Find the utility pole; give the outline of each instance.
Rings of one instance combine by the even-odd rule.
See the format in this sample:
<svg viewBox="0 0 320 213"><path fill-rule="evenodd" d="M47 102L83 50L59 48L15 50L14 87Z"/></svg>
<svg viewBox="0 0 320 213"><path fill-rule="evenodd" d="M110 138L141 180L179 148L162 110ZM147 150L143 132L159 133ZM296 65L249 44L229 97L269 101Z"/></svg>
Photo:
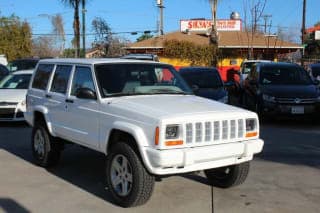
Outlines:
<svg viewBox="0 0 320 213"><path fill-rule="evenodd" d="M303 9L302 20L301 39L301 43L303 47L302 53L301 56L301 66L304 66L304 50L305 34L305 26L306 10L306 0L303 0Z"/></svg>
<svg viewBox="0 0 320 213"><path fill-rule="evenodd" d="M158 31L159 35L160 36L164 35L164 32L163 27L164 29L163 22L163 10L165 7L163 5L163 0L157 0L157 5L159 9L160 17L159 23L159 27Z"/></svg>
<svg viewBox="0 0 320 213"><path fill-rule="evenodd" d="M265 35L267 32L267 28L268 24L267 26L268 20L268 19L272 17L272 15L268 14L262 16L264 20L264 31Z"/></svg>
<svg viewBox="0 0 320 213"><path fill-rule="evenodd" d="M87 57L85 56L86 44L85 39L86 35L85 32L86 28L85 23L85 15L86 11L85 6L86 3L85 0L82 0L82 24L83 22L82 27L82 35L83 51L83 56L82 54L83 58Z"/></svg>

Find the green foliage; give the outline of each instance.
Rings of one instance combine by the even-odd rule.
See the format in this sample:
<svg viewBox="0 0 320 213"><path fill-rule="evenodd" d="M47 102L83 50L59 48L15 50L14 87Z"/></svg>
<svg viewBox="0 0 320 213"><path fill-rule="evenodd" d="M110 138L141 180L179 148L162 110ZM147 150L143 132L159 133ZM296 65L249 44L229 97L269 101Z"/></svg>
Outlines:
<svg viewBox="0 0 320 213"><path fill-rule="evenodd" d="M213 63L213 57L215 53L215 49L213 45L196 45L190 42L185 41L171 40L166 40L164 43L164 56L167 57L177 58L181 60L185 60L190 61L192 66L211 66Z"/></svg>
<svg viewBox="0 0 320 213"><path fill-rule="evenodd" d="M32 40L31 29L28 23L20 21L18 17L13 15L9 17L0 17L0 54L5 54L9 61L19 58L27 57L31 55Z"/></svg>
<svg viewBox="0 0 320 213"><path fill-rule="evenodd" d="M136 41L139 42L144 40L149 39L153 37L153 35L146 33L144 33L144 34L137 38Z"/></svg>
<svg viewBox="0 0 320 213"><path fill-rule="evenodd" d="M69 49L64 49L64 51L62 57L65 58L75 58L76 50L72 48L67 48ZM81 55L85 55L83 49L81 49L80 52Z"/></svg>

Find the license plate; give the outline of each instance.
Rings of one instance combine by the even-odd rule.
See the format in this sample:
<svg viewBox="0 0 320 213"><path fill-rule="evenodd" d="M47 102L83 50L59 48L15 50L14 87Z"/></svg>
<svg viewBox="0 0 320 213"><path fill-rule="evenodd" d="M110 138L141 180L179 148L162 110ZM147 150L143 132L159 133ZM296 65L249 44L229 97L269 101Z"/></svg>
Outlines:
<svg viewBox="0 0 320 213"><path fill-rule="evenodd" d="M291 111L292 114L304 114L304 107L302 106L292 106Z"/></svg>

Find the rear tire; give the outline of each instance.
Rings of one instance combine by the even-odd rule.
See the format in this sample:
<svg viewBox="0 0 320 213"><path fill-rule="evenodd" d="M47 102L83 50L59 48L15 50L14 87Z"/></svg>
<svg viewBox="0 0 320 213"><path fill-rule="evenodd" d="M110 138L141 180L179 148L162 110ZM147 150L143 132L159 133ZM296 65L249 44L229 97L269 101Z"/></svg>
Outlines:
<svg viewBox="0 0 320 213"><path fill-rule="evenodd" d="M155 178L154 176L148 173L144 166L139 157L132 147L126 143L122 142L117 142L111 149L111 150L107 157L106 168L107 186L110 191L113 198L117 204L123 207L130 207L142 205L148 201L152 194L154 186Z"/></svg>
<svg viewBox="0 0 320 213"><path fill-rule="evenodd" d="M247 177L249 172L250 164L249 162L245 162L240 164L218 168L206 170L204 172L207 178L212 185L222 188L227 188L236 186L241 184L245 181Z"/></svg>
<svg viewBox="0 0 320 213"><path fill-rule="evenodd" d="M50 167L57 165L60 159L61 152L62 148L62 146L61 142L57 141L57 139L50 135L49 131L47 130L46 125L42 122L40 122L35 124L32 131L31 145L33 156L37 164L45 168Z"/></svg>

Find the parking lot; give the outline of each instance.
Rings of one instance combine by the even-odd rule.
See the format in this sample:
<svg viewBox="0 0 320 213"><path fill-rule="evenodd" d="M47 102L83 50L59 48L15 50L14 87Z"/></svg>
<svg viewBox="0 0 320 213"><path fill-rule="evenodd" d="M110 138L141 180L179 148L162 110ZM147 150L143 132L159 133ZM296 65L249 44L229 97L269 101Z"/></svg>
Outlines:
<svg viewBox="0 0 320 213"><path fill-rule="evenodd" d="M265 141L264 151L252 161L250 174L246 182L238 187L226 190L211 187L202 174L190 174L165 178L156 183L154 194L146 205L130 209L123 209L113 204L104 182L104 156L95 152L75 146L68 147L63 153L61 164L56 168L48 170L35 166L32 161L30 142L31 129L25 124L0 124L0 212L122 212L282 212L319 212L320 208L320 139L320 125L298 120L279 120L261 124L261 136Z"/></svg>

